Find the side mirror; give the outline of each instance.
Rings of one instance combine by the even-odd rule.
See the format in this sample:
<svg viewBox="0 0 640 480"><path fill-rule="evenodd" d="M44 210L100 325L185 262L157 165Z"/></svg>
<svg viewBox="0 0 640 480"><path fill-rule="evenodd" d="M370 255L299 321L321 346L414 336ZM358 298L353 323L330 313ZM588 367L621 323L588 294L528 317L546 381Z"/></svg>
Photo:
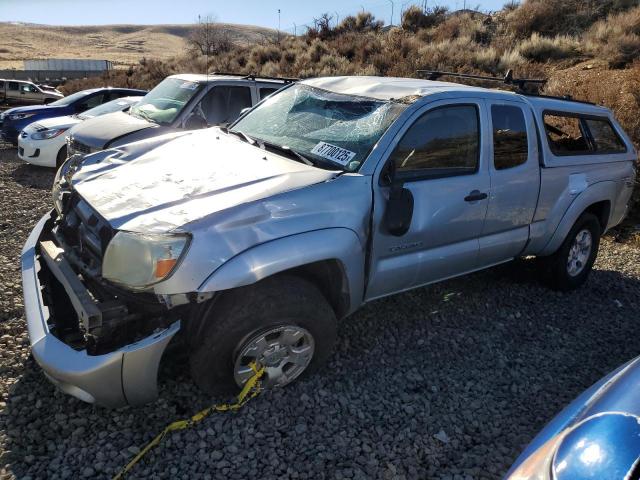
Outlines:
<svg viewBox="0 0 640 480"><path fill-rule="evenodd" d="M396 174L394 161L392 161L387 171L386 176L390 184L389 198L386 207L384 218L384 224L391 235L396 236L402 236L407 233L411 225L414 207L414 198L412 192L408 189L404 188L404 181L398 178Z"/></svg>

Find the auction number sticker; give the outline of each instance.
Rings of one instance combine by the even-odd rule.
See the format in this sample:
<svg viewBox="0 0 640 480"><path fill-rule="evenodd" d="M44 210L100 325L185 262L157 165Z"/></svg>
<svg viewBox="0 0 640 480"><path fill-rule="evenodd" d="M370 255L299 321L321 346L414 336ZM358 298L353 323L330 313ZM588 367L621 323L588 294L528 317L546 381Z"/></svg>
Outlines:
<svg viewBox="0 0 640 480"><path fill-rule="evenodd" d="M345 166L355 157L356 153L340 147L324 142L320 142L310 151L312 153L335 162Z"/></svg>
<svg viewBox="0 0 640 480"><path fill-rule="evenodd" d="M180 88L185 89L194 90L197 88L198 84L195 82L185 82L180 85Z"/></svg>

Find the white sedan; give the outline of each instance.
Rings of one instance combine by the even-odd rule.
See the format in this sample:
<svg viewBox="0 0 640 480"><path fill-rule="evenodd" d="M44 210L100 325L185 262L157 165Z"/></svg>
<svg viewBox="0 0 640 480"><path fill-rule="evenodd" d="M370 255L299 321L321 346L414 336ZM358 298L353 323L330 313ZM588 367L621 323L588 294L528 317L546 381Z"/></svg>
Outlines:
<svg viewBox="0 0 640 480"><path fill-rule="evenodd" d="M29 125L21 132L18 138L18 154L19 158L33 165L52 167L59 167L67 158L66 133L68 129L84 120L110 113L127 110L132 105L141 100L142 96L132 96L119 98L103 104L77 115L58 117L40 120Z"/></svg>

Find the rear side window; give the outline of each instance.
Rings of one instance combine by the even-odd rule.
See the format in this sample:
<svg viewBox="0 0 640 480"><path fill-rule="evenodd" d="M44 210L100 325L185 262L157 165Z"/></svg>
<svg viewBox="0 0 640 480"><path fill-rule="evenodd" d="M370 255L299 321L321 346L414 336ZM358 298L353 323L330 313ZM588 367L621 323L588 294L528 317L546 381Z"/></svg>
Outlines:
<svg viewBox="0 0 640 480"><path fill-rule="evenodd" d="M544 123L550 147L554 154L562 156L573 155L582 155L592 153L618 153L626 151L626 147L614 130L608 119L604 118L597 118L572 114L544 114Z"/></svg>
<svg viewBox="0 0 640 480"><path fill-rule="evenodd" d="M524 114L521 108L515 106L501 105L493 105L491 109L493 132L494 158L494 166L496 170L502 170L512 168L524 164L528 158L528 142L526 126Z"/></svg>
<svg viewBox="0 0 640 480"><path fill-rule="evenodd" d="M252 106L250 87L228 86L217 86L212 88L202 100L200 104L202 111L209 125L217 125L231 122L239 116L242 109Z"/></svg>
<svg viewBox="0 0 640 480"><path fill-rule="evenodd" d="M595 145L596 151L604 153L621 153L626 151L625 145L617 134L608 120L587 118L585 121Z"/></svg>
<svg viewBox="0 0 640 480"><path fill-rule="evenodd" d="M479 128L478 111L475 106L467 105L459 105L440 108L427 112L414 123L405 134L392 154L392 160L396 165L396 169L404 178L430 176L434 177L469 174L477 172L479 160Z"/></svg>
<svg viewBox="0 0 640 480"><path fill-rule="evenodd" d="M15 91L19 90L19 84L16 82L8 82L8 88L9 90L13 90Z"/></svg>
<svg viewBox="0 0 640 480"><path fill-rule="evenodd" d="M262 100L272 94L278 90L278 88L260 88L259 91L260 100Z"/></svg>

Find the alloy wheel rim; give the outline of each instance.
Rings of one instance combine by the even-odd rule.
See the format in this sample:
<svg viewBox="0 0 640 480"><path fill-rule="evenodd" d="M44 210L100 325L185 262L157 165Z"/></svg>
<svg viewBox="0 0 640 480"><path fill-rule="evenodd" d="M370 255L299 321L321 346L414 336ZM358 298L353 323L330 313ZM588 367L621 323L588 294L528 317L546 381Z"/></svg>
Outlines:
<svg viewBox="0 0 640 480"><path fill-rule="evenodd" d="M252 362L265 367L265 374L261 382L265 388L281 387L290 383L302 374L312 360L315 349L315 343L312 335L306 329L293 325L286 325L268 329L250 337L247 341L241 342L234 365L234 378L237 385L241 387L255 374L249 364Z"/></svg>
<svg viewBox="0 0 640 480"><path fill-rule="evenodd" d="M590 230L584 229L578 232L570 248L567 261L567 271L570 276L574 277L580 274L585 268L591 254L593 240Z"/></svg>

